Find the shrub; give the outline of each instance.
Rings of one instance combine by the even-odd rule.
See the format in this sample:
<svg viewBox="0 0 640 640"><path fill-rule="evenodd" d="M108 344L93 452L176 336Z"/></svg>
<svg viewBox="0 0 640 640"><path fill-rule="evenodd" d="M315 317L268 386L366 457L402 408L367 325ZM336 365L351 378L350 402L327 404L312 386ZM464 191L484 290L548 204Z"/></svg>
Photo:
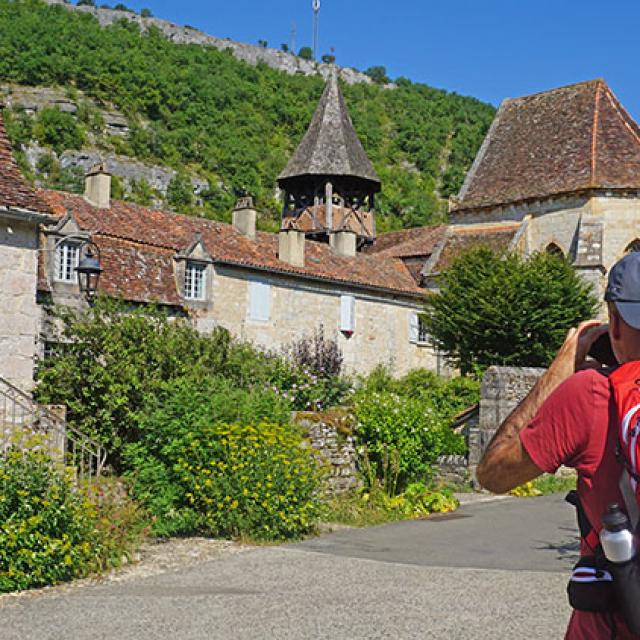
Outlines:
<svg viewBox="0 0 640 640"><path fill-rule="evenodd" d="M283 350L285 354L291 362L301 369L306 368L309 372L321 377L340 376L343 362L343 355L336 340L325 338L324 329L321 324L312 335L302 337L294 341Z"/></svg>
<svg viewBox="0 0 640 640"><path fill-rule="evenodd" d="M195 438L206 443L215 425L230 423L240 425L238 429L248 425L269 422L280 433L289 433L290 406L288 402L274 391L257 388L251 389L238 388L228 378L187 378L166 383L155 395L150 396L140 418L140 441L127 447L125 453L125 464L127 475L132 481L135 495L157 517L152 529L156 534L165 536L198 531L209 531L209 525L204 524L201 504L194 505L188 498L189 486L183 473L177 468L182 458L191 454L189 448ZM231 475L238 475L241 471L230 468Z"/></svg>
<svg viewBox="0 0 640 640"><path fill-rule="evenodd" d="M444 451L450 431L434 407L422 401L388 392L375 392L373 393L359 394L354 403L354 409L357 420L357 433L360 444L364 446L379 476L386 472L387 463L385 459L397 452L398 482L394 489L400 489L411 481L427 479L430 475L432 462Z"/></svg>
<svg viewBox="0 0 640 640"><path fill-rule="evenodd" d="M25 450L12 449L4 458L0 458L0 592L26 589L54 584L84 576L96 571L119 565L125 555L130 557L145 533L145 518L138 506L129 499L123 486L106 480L84 487L74 487L71 476L54 467L44 451L34 448Z"/></svg>
<svg viewBox="0 0 640 640"><path fill-rule="evenodd" d="M40 143L52 147L58 154L67 149L80 149L84 141L84 133L73 115L52 107L46 107L39 111L34 123L33 130L34 134Z"/></svg>
<svg viewBox="0 0 640 640"><path fill-rule="evenodd" d="M57 473L44 453L36 451L21 451L14 449L4 459L0 459L0 592L19 590L57 583L85 575L98 567L98 559L95 549L100 537L95 527L96 511L73 490L70 478Z"/></svg>
<svg viewBox="0 0 640 640"><path fill-rule="evenodd" d="M311 531L320 513L321 503L318 494L320 476L318 464L310 449L302 447L301 436L294 429L266 423L255 426L213 425L186 437L176 465L187 492L186 497L189 504L198 514L199 523L205 532L215 536L247 536L258 539L271 540L294 538Z"/></svg>

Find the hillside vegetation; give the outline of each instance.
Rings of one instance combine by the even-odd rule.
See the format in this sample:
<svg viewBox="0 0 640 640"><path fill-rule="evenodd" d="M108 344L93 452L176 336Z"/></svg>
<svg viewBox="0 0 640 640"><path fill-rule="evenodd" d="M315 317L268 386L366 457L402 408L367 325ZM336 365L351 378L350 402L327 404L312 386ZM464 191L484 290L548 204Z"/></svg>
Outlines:
<svg viewBox="0 0 640 640"><path fill-rule="evenodd" d="M324 86L320 77L291 76L262 65L253 66L235 59L230 53L209 47L174 44L152 28L144 32L126 19L103 29L92 16L31 0L0 0L0 82L63 88L71 98L79 92L92 100L74 115L39 112L36 118L8 111L6 116L10 137L24 149L34 140L53 150L49 164L41 161L38 171L55 186L65 186L65 180L52 166L59 152L88 145L179 170L167 196L167 204L179 210L227 220L237 195L245 191L254 195L259 209L266 212L261 226L272 228L280 215L275 180L303 136ZM458 190L495 112L493 107L476 100L398 78L396 90L366 83L342 87L355 127L382 180L383 194L377 201L379 230L415 226L444 219L447 197ZM125 138L103 133L98 107L120 110L128 118L129 130ZM196 205L185 173L204 177L210 185ZM153 194L143 185L127 197L148 203ZM77 188L77 180L66 187Z"/></svg>

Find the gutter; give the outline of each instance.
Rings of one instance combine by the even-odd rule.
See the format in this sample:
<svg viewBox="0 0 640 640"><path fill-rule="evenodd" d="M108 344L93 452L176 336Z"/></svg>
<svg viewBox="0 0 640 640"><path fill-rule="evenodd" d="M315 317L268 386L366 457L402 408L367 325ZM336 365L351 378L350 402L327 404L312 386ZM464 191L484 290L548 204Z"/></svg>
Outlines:
<svg viewBox="0 0 640 640"><path fill-rule="evenodd" d="M24 209L13 207L0 206L0 214L12 219L37 223L41 223L47 225L55 224L58 220L50 214L40 213Z"/></svg>

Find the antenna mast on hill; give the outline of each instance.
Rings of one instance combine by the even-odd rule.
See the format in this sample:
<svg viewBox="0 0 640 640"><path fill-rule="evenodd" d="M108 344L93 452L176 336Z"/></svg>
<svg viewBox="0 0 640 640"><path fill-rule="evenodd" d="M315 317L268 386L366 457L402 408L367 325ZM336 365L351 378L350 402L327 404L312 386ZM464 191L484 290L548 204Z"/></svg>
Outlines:
<svg viewBox="0 0 640 640"><path fill-rule="evenodd" d="M290 49L291 53L295 54L296 52L296 23L294 20L292 23L291 32L290 45Z"/></svg>
<svg viewBox="0 0 640 640"><path fill-rule="evenodd" d="M319 12L320 8L320 0L312 0L313 18L313 60L316 61L317 59L318 33Z"/></svg>

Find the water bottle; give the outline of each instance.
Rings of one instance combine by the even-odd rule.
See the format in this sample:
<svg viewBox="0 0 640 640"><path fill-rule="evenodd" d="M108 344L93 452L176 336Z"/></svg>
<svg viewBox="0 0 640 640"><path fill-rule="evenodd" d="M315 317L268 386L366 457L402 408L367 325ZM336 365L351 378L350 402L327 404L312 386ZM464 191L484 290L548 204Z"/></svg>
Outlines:
<svg viewBox="0 0 640 640"><path fill-rule="evenodd" d="M608 510L602 516L603 527L600 533L600 540L605 555L609 563L610 571L613 577L613 585L619 607L626 624L630 631L635 634L640 634L640 566L636 559L636 543L634 534L631 530L628 518L622 511L617 503L609 504Z"/></svg>
<svg viewBox="0 0 640 640"><path fill-rule="evenodd" d="M600 539L606 558L611 562L618 564L626 563L633 559L636 553L636 547L634 535L630 529L628 518L617 503L611 503L602 518L603 527L600 534Z"/></svg>

